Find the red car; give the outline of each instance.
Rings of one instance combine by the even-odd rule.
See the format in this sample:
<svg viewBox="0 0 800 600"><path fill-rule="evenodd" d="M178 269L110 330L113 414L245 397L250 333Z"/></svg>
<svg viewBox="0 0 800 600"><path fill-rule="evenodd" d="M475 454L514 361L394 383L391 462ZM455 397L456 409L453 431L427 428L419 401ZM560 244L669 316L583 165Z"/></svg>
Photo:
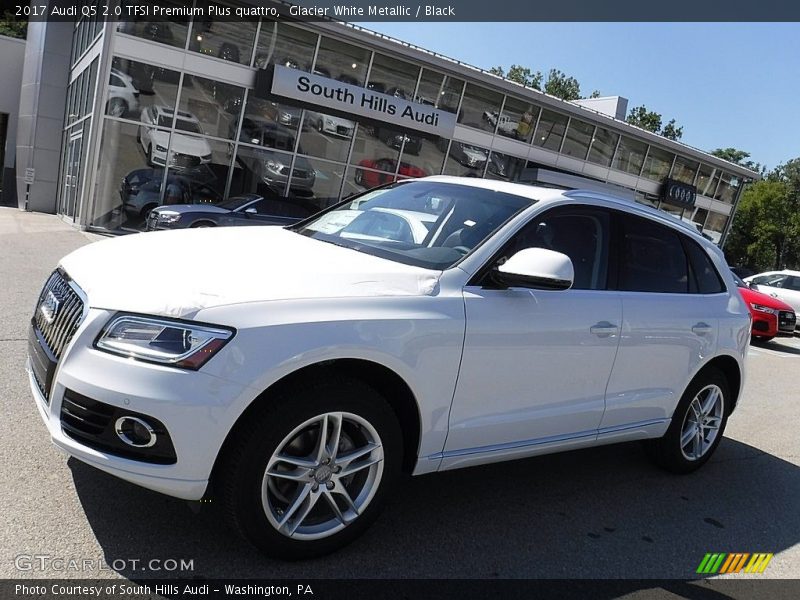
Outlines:
<svg viewBox="0 0 800 600"><path fill-rule="evenodd" d="M769 341L777 335L793 335L796 323L796 316L792 307L779 299L752 289L737 275L733 274L741 295L747 304L753 317L752 338L761 341Z"/></svg>
<svg viewBox="0 0 800 600"><path fill-rule="evenodd" d="M377 160L365 159L359 162L358 166L364 168L356 170L354 176L356 184L368 188L373 188L394 181L394 175L388 174L395 172L397 161L394 159L386 158ZM405 162L401 162L399 167L398 176L414 178L424 177L430 174L423 169ZM364 169L376 169L382 171L387 171L390 173L380 173Z"/></svg>

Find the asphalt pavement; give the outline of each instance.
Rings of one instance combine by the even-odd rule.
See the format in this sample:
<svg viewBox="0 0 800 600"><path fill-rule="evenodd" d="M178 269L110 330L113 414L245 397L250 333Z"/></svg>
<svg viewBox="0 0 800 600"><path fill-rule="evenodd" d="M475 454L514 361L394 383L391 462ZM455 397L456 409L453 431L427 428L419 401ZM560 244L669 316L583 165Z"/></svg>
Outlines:
<svg viewBox="0 0 800 600"><path fill-rule="evenodd" d="M3 514L0 578L236 577L241 578L697 578L695 571L707 552L766 552L775 554L764 574L724 576L746 578L797 578L800 574L800 394L797 379L800 366L800 338L782 339L751 348L746 387L716 455L701 471L687 476L675 476L653 468L636 442L406 479L376 524L358 541L332 556L294 564L264 558L232 534L214 503L188 503L136 487L65 456L53 447L30 394L24 369L27 325L38 290L61 256L101 237L83 233L56 217L0 207L0 504ZM172 570L182 560L192 568Z"/></svg>

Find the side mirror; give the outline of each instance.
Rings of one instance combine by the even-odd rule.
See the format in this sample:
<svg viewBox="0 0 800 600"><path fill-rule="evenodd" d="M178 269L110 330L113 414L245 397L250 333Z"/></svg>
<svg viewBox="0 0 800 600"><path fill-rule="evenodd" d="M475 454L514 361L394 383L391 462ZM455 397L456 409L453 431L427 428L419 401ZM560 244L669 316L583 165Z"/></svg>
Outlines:
<svg viewBox="0 0 800 600"><path fill-rule="evenodd" d="M255 208L250 207L250 208L245 209L244 213L247 215L254 215L258 214L257 211L257 209Z"/></svg>
<svg viewBox="0 0 800 600"><path fill-rule="evenodd" d="M528 287L549 290L568 290L574 282L574 269L570 258L565 254L541 248L528 248L519 251L493 271L494 278L506 287Z"/></svg>
<svg viewBox="0 0 800 600"><path fill-rule="evenodd" d="M758 291L758 284L755 284L757 283L750 281L752 282L747 283L748 286L751 290Z"/></svg>

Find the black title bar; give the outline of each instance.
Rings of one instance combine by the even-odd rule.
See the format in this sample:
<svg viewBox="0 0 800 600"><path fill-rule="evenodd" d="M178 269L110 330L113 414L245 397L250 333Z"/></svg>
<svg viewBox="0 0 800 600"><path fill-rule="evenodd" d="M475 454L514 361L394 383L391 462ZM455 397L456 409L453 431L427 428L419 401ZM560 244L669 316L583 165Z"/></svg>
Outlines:
<svg viewBox="0 0 800 600"><path fill-rule="evenodd" d="M233 3L184 0L98 0L94 3L74 0L2 0L3 12L8 11L13 17L37 20L75 21L84 16L109 20L187 20L191 18L234 21L267 18L313 21L333 20L350 22L389 21L422 22L514 22L529 21L664 22L800 22L800 3L783 0L731 0L721 1L673 0L669 2L643 2L639 0L610 0L604 3L593 0L565 0L538 2L521 2L517 0L425 0L421 2L396 0L300 0L290 3L279 0L243 0Z"/></svg>

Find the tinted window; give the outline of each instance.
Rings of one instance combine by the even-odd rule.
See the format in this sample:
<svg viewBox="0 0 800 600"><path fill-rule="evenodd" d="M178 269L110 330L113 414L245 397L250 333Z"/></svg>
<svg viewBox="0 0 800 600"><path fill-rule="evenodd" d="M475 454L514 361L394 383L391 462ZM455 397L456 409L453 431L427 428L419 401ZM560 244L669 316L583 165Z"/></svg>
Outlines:
<svg viewBox="0 0 800 600"><path fill-rule="evenodd" d="M626 217L623 238L623 253L620 270L620 289L626 291L669 293L688 293L688 272L686 256L677 233L666 227L644 219Z"/></svg>
<svg viewBox="0 0 800 600"><path fill-rule="evenodd" d="M580 209L561 209L536 217L515 236L505 257L509 257L522 249L536 247L548 249L565 254L571 259L574 270L574 278L573 289L605 289L608 268L609 228L608 214L599 211Z"/></svg>
<svg viewBox="0 0 800 600"><path fill-rule="evenodd" d="M688 238L684 238L685 246L690 262L692 270L697 287L697 292L704 294L722 293L725 289L721 280L711 260L705 251L696 243Z"/></svg>
<svg viewBox="0 0 800 600"><path fill-rule="evenodd" d="M792 276L787 278L782 287L788 289L796 291L800 291L800 277Z"/></svg>
<svg viewBox="0 0 800 600"><path fill-rule="evenodd" d="M774 287L782 287L784 282L787 277L786 275L778 274L771 274L769 275L765 275L754 277L752 281L756 284L761 285L766 285Z"/></svg>

